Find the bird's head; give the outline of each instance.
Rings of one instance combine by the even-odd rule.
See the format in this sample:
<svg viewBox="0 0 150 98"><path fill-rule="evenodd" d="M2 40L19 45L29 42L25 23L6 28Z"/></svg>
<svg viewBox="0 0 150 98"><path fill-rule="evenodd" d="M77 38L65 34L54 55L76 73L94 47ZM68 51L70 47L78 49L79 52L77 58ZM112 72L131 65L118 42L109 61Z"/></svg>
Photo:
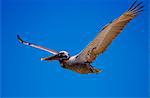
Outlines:
<svg viewBox="0 0 150 98"><path fill-rule="evenodd" d="M41 60L51 61L54 60L60 60L58 61L68 60L70 57L68 52L64 51L60 51L58 54L44 58L41 58Z"/></svg>

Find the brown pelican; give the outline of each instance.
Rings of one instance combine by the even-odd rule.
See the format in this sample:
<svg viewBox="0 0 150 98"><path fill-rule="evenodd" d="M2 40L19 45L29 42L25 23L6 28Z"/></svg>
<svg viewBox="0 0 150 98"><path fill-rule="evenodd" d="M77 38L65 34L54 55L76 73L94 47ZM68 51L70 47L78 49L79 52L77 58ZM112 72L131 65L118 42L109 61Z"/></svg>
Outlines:
<svg viewBox="0 0 150 98"><path fill-rule="evenodd" d="M59 52L40 46L24 41L17 35L18 40L23 44L36 48L46 51L54 55L45 58L41 58L41 60L51 61L54 60L58 60L60 63L61 67L68 69L69 69L78 73L83 74L93 73L97 73L101 72L101 70L94 67L91 64L96 58L98 55L102 54L112 41L123 29L127 24L130 21L140 13L138 12L142 12L143 10L141 9L145 6L141 6L142 2L139 3L138 4L136 0L127 11L126 11L120 16L119 17L108 24L101 30L93 41L87 45L88 46L79 53L79 54L72 56L69 55L68 52L64 51L61 51Z"/></svg>

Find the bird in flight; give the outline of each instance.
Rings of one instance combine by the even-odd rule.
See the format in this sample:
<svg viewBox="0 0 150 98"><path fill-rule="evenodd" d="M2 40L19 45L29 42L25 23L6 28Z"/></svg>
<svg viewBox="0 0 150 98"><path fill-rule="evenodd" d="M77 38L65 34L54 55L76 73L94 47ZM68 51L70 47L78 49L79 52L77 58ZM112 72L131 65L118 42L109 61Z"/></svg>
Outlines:
<svg viewBox="0 0 150 98"><path fill-rule="evenodd" d="M81 74L96 73L98 73L102 71L102 70L96 68L91 65L91 63L95 60L98 55L102 54L105 50L111 43L116 36L120 33L127 24L128 23L134 18L138 15L139 15L139 13L143 11L143 7L142 2L139 2L139 4L136 0L128 9L127 11L126 11L120 16L116 19L111 22L104 27L102 29L94 39L94 40L89 43L86 47L85 49L84 49L79 53L73 56L70 56L68 52L64 51L57 52L57 51L46 48L43 47L32 43L27 42L23 40L17 34L17 38L22 44L36 48L46 51L52 54L53 54L53 56L45 57L46 58L41 58L41 60L50 61L57 60L59 61L62 68L68 69Z"/></svg>

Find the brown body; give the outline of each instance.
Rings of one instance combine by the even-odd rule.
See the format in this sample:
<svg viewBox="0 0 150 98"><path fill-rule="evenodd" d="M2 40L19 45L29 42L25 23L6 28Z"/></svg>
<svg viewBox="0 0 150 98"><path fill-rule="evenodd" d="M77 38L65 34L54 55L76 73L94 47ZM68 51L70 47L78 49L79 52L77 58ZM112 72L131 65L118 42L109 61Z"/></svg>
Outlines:
<svg viewBox="0 0 150 98"><path fill-rule="evenodd" d="M62 67L73 71L81 74L95 73L99 73L101 71L98 69L94 68L90 65L86 64L75 64L69 65L66 64L62 65Z"/></svg>
<svg viewBox="0 0 150 98"><path fill-rule="evenodd" d="M87 63L73 63L73 61L71 60L75 60L71 58L75 58L76 57L72 57L68 60L61 60L59 61L61 65L62 68L68 69L81 74L95 73L98 73L102 70L97 69L90 65L90 63L85 62Z"/></svg>

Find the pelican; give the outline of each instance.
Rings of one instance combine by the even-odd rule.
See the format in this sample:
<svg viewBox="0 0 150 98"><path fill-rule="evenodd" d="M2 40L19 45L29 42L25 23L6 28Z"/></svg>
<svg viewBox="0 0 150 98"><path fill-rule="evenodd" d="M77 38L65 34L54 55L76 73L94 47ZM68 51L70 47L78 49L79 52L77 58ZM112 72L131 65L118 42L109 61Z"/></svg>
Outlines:
<svg viewBox="0 0 150 98"><path fill-rule="evenodd" d="M21 39L19 35L17 35L17 38L22 44L36 48L46 51L54 55L48 57L42 58L40 59L42 60L49 61L58 60L62 68L68 69L81 74L98 73L99 73L103 70L99 69L98 69L92 66L91 63L95 60L98 55L102 54L111 43L116 36L120 33L127 24L128 23L134 18L138 15L139 15L139 13L143 11L143 7L142 2L139 2L139 4L136 0L128 9L127 11L126 11L120 16L102 28L96 37L87 45L85 49L84 49L79 53L73 56L70 56L68 52L64 51L60 51L60 52L46 48L43 47L32 43L27 42Z"/></svg>

